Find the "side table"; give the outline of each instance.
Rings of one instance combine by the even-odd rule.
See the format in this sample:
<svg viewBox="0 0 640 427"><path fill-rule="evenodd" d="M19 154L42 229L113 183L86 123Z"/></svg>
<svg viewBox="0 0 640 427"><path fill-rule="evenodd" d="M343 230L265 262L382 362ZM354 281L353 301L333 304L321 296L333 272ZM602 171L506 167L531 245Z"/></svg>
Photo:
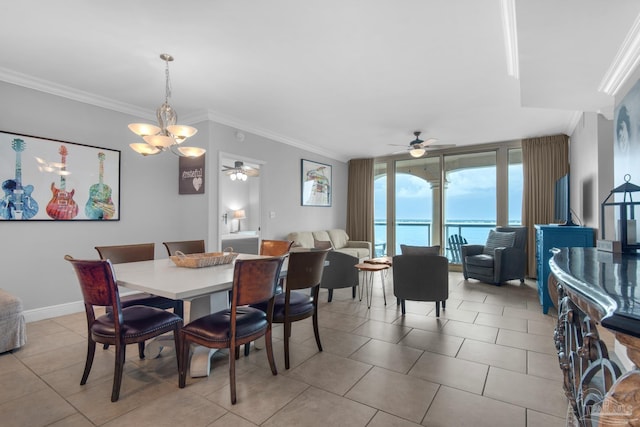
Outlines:
<svg viewBox="0 0 640 427"><path fill-rule="evenodd" d="M386 263L372 263L372 258L362 263L358 263L353 267L364 273L364 286L366 294L367 307L370 308L372 300L373 286L374 272L380 272L380 277L381 277L384 302L386 306L386 296L385 289L384 272L390 268L390 265ZM359 287L359 299L362 300L362 287Z"/></svg>

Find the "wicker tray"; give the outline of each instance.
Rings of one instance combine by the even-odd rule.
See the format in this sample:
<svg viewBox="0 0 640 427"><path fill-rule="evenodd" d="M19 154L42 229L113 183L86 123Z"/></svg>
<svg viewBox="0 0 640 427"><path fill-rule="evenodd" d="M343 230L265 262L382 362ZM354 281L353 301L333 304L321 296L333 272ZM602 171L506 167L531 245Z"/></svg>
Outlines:
<svg viewBox="0 0 640 427"><path fill-rule="evenodd" d="M174 255L169 257L178 267L195 268L199 268L232 263L231 262L238 256L238 253L233 252L233 248L225 248L223 252L200 253L196 254L185 254L180 251L176 251Z"/></svg>

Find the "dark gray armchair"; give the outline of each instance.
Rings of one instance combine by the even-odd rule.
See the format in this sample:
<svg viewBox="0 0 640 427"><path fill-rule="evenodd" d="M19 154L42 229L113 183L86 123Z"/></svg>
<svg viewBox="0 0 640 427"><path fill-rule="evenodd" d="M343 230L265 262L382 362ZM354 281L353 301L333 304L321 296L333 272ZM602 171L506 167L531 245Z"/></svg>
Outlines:
<svg viewBox="0 0 640 427"><path fill-rule="evenodd" d="M334 289L352 287L352 297L355 298L356 292L356 288L359 283L359 276L358 271L354 266L360 262L358 258L342 252L336 251L329 251L326 260L328 263L324 270L320 286L322 288L329 289L328 301L331 302Z"/></svg>
<svg viewBox="0 0 640 427"><path fill-rule="evenodd" d="M436 305L436 316L439 317L440 311L440 302L444 310L449 293L448 282L448 261L446 257L435 255L412 255L398 255L393 257L393 286L395 295L401 305L402 314L405 315L405 300L418 301L434 301Z"/></svg>
<svg viewBox="0 0 640 427"><path fill-rule="evenodd" d="M461 249L463 273L465 279L472 278L488 283L498 285L509 280L519 279L522 284L525 277L526 261L527 227L497 227L495 231L491 230L486 245L463 245Z"/></svg>

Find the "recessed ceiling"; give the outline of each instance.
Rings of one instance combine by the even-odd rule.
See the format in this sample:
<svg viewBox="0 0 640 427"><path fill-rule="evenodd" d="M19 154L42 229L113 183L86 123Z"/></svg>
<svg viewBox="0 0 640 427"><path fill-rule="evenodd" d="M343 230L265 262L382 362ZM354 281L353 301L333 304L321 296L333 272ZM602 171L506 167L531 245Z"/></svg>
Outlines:
<svg viewBox="0 0 640 427"><path fill-rule="evenodd" d="M388 144L409 144L414 130L421 130L425 138L435 137L443 144L467 145L570 132L581 111L611 112L614 99L596 90L640 10L637 0L556 0L516 1L520 80L508 76L499 0L420 1L276 0L215 1L91 2L84 0L39 1L23 0L2 4L0 80L32 87L149 118L164 98L164 64L157 56L165 51L176 57L170 67L174 93L171 102L184 122L208 118L341 160L386 155L399 149Z"/></svg>

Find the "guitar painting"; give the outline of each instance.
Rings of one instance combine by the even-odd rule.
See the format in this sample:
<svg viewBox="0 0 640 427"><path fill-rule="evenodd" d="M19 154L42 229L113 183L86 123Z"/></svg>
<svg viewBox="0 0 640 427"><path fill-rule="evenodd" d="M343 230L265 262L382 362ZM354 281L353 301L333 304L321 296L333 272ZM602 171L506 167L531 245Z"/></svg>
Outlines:
<svg viewBox="0 0 640 427"><path fill-rule="evenodd" d="M21 153L26 147L24 140L17 138L12 141L12 149L16 152L15 175L15 179L8 179L3 182L2 188L5 193L4 197L0 201L0 216L5 219L10 220L26 220L31 218L36 215L39 209L37 202L33 199L31 195L34 189L33 185L22 186L22 179Z"/></svg>
<svg viewBox="0 0 640 427"><path fill-rule="evenodd" d="M99 220L104 219L110 219L114 216L115 210L113 202L111 197L112 191L110 187L103 183L104 167L105 154L102 152L98 152L99 166L99 183L91 185L89 192L89 198L85 206L85 214L87 218Z"/></svg>
<svg viewBox="0 0 640 427"><path fill-rule="evenodd" d="M51 184L51 190L53 195L47 206L46 211L49 216L54 219L66 220L73 219L78 213L78 206L73 198L76 189L69 191L71 192L66 191L66 180L65 176L69 173L66 172L66 157L68 153L65 146L61 145L59 152L61 156L61 161L62 167L60 171L60 187L56 188L54 183Z"/></svg>

